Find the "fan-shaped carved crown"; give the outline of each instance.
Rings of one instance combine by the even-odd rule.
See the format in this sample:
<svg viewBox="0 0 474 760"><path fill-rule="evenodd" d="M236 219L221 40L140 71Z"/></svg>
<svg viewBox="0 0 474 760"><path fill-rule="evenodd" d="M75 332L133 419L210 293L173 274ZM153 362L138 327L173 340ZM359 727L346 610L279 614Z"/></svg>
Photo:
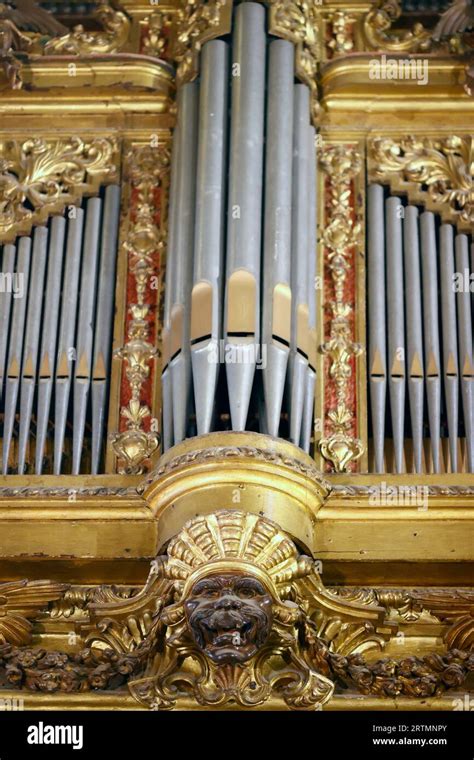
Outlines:
<svg viewBox="0 0 474 760"><path fill-rule="evenodd" d="M252 567L269 578L273 586L277 587L311 572L313 564L309 557L301 556L292 540L285 535L277 525L267 518L237 510L222 510L211 514L197 517L186 523L178 535L172 539L167 549L167 556L162 558L162 572L167 578L185 582L196 575L197 570L208 568L210 573L214 567L247 568Z"/></svg>

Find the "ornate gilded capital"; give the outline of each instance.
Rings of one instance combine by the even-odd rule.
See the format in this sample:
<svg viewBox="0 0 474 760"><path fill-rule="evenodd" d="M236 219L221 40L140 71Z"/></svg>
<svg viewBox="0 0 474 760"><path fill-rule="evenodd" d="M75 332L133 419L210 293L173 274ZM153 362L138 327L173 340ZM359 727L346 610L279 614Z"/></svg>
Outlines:
<svg viewBox="0 0 474 760"><path fill-rule="evenodd" d="M101 184L117 181L119 173L119 142L114 138L85 138L75 136L63 139L38 137L26 140L14 139L0 139L0 241L11 242L20 234L29 234L34 224L43 224L51 213L61 214L67 205L78 203L84 195L91 195L98 191Z"/></svg>
<svg viewBox="0 0 474 760"><path fill-rule="evenodd" d="M199 69L198 57L201 47L207 41L231 33L233 0L187 0L176 20L175 38L172 44L172 58L178 62L177 79L179 84L193 80L198 73Z"/></svg>
<svg viewBox="0 0 474 760"><path fill-rule="evenodd" d="M406 192L413 203L422 203L431 210L438 212L445 221L451 222L468 231L472 230L474 223L474 135L453 135L448 137L434 138L415 136L396 138L379 137L370 139L368 143L368 161L369 177L374 180L388 182L394 192Z"/></svg>

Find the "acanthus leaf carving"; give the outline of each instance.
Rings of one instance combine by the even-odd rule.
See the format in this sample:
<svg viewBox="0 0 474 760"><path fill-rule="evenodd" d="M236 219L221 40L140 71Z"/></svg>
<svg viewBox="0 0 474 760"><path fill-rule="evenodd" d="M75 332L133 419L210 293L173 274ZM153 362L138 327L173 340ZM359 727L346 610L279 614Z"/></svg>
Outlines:
<svg viewBox="0 0 474 760"><path fill-rule="evenodd" d="M65 139L52 139L41 137L24 140L7 139L0 141L0 241L11 242L18 234L28 234L34 224L44 223L50 214L62 212L66 206L79 202L82 197L96 192L102 183L117 181L119 170L119 148L116 138L102 138L84 139L78 136Z"/></svg>

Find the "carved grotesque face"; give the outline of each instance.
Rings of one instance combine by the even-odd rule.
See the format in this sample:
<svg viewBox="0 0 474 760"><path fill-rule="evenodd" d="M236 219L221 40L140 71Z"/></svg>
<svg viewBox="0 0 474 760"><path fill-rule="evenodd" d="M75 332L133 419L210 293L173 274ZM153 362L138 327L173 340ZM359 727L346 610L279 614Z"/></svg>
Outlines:
<svg viewBox="0 0 474 760"><path fill-rule="evenodd" d="M270 632L272 621L272 599L260 581L249 575L230 574L205 577L195 583L184 605L189 628L197 645L216 663L241 663L251 658L264 643Z"/></svg>

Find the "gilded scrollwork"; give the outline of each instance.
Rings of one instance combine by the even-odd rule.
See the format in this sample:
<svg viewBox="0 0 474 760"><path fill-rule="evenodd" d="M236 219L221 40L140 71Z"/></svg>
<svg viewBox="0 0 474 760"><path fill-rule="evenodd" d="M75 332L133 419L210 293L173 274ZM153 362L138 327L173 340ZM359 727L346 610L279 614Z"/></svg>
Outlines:
<svg viewBox="0 0 474 760"><path fill-rule="evenodd" d="M142 473L145 462L159 446L159 436L149 428L152 412L150 404L152 399L148 389L148 402L143 399L153 373L157 350L155 341L156 313L158 306L156 299L157 287L152 288L155 294L155 304L151 300L152 277L158 283L160 267L166 241L166 226L162 220L157 203L168 180L170 161L170 152L167 146L156 148L146 145L131 149L125 159L126 182L130 182L132 207L129 211L129 221L126 238L122 244L128 256L128 268L133 284L134 299L129 305L126 326L126 343L115 353L123 362L128 391L120 412L121 422L119 432L111 436L111 442L119 463L119 473Z"/></svg>
<svg viewBox="0 0 474 760"><path fill-rule="evenodd" d="M79 202L82 197L96 192L102 183L116 181L119 173L119 147L116 138L102 138L84 139L78 136L64 139L51 139L40 137L23 140L8 139L0 140L0 241L10 242L19 234L28 234L34 224L44 223L50 214L62 212L67 205Z"/></svg>
<svg viewBox="0 0 474 760"><path fill-rule="evenodd" d="M129 18L121 11L116 10L108 5L104 4L98 7L95 15L97 19L103 26L103 31L86 31L82 25L78 25L70 33L52 39L44 46L43 51L45 55L79 55L116 53L125 47L129 39L131 26Z"/></svg>
<svg viewBox="0 0 474 760"><path fill-rule="evenodd" d="M430 51L433 43L430 31L426 30L421 23L417 22L411 30L393 30L392 25L401 17L401 8L399 0L382 0L369 10L362 20L362 30L367 49L379 50L387 52L410 53Z"/></svg>
<svg viewBox="0 0 474 760"><path fill-rule="evenodd" d="M361 232L360 224L354 217L352 202L352 180L362 169L362 157L356 149L342 145L328 145L323 149L320 159L321 166L329 178L329 198L327 204L327 219L322 238L325 254L326 267L334 296L327 304L330 314L329 336L319 348L320 352L329 358L329 377L333 384L335 400L329 407L326 414L330 434L323 437L319 442L320 450L324 458L329 461L337 472L343 472L364 453L364 446L361 440L351 434L354 427L354 410L350 405L348 394L353 372L353 359L363 353L363 347L353 340L353 307L346 297L347 282L353 263L353 251Z"/></svg>
<svg viewBox="0 0 474 760"><path fill-rule="evenodd" d="M460 222L470 229L474 223L474 202L472 189L474 185L474 137L470 135L463 136L451 135L447 137L436 138L413 136L394 138L380 137L369 140L368 147L369 175L375 179L388 181L395 187L404 188L414 202L423 201L447 219Z"/></svg>

